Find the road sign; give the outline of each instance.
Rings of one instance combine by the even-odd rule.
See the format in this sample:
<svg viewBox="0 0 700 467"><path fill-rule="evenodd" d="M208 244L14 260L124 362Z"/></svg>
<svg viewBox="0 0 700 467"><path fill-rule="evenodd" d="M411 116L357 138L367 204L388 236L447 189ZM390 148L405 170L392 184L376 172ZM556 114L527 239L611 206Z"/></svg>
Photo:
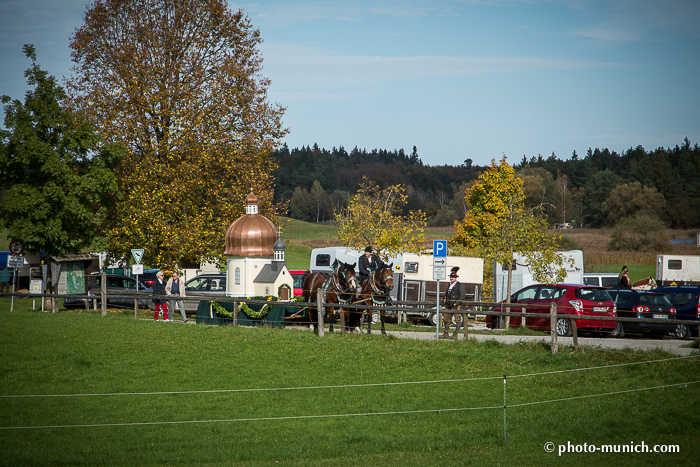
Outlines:
<svg viewBox="0 0 700 467"><path fill-rule="evenodd" d="M446 257L447 255L447 241L445 240L434 240L433 252L433 256L436 257Z"/></svg>
<svg viewBox="0 0 700 467"><path fill-rule="evenodd" d="M131 251L136 264L140 264L142 258L145 250L143 249L132 249Z"/></svg>
<svg viewBox="0 0 700 467"><path fill-rule="evenodd" d="M20 255L24 252L24 248L21 242L17 240L12 240L10 243L9 248L10 252L14 255Z"/></svg>
<svg viewBox="0 0 700 467"><path fill-rule="evenodd" d="M433 280L437 280L437 281L446 279L446 267L442 267L436 266L433 270Z"/></svg>
<svg viewBox="0 0 700 467"><path fill-rule="evenodd" d="M137 264L132 266L132 274L137 275L139 275L143 274L143 265L141 264Z"/></svg>
<svg viewBox="0 0 700 467"><path fill-rule="evenodd" d="M446 257L433 257L433 266L436 267L446 267Z"/></svg>
<svg viewBox="0 0 700 467"><path fill-rule="evenodd" d="M24 256L20 255L16 255L10 256L8 254L7 261L7 267L14 268L23 268L24 266Z"/></svg>

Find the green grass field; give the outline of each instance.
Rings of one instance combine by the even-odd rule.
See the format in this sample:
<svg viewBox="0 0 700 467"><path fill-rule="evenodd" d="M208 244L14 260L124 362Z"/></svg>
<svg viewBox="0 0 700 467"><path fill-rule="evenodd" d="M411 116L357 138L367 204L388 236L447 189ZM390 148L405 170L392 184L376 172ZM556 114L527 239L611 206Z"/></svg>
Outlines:
<svg viewBox="0 0 700 467"><path fill-rule="evenodd" d="M588 349L575 352L565 348L553 357L548 346L539 344L503 345L494 342L420 341L382 336L330 335L322 339L309 332L291 329L235 328L133 320L133 312L107 314L19 312L10 313L8 299L0 299L0 454L0 465L205 465L384 466L469 465L695 465L700 444L700 384L698 358L673 359L668 354ZM581 445L641 444L680 446L679 454L556 453L545 452L545 443ZM504 374L507 375L507 438L504 442Z"/></svg>

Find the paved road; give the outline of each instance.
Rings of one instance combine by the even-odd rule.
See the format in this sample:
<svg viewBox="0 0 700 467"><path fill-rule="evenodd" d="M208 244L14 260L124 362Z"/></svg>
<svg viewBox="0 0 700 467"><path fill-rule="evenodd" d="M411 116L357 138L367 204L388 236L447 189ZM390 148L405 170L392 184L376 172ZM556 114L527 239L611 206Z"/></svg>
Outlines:
<svg viewBox="0 0 700 467"><path fill-rule="evenodd" d="M623 339L583 337L578 337L579 346L596 347L607 349L631 349L647 351L657 349L676 355L683 356L697 354L698 350L681 347L692 341L669 338L661 339ZM486 332L482 334L469 333L469 339L475 339L480 341L493 340L505 343L530 342L542 342L551 343L551 336L526 336L504 335L497 332L492 333L481 323L477 323L473 329L470 325L469 331L476 330ZM408 338L433 340L437 337L434 332L396 331L387 331L388 333L401 338ZM573 347L573 337L558 337L558 346L564 346ZM379 333L378 328L373 328L373 334ZM464 338L460 329L459 340Z"/></svg>

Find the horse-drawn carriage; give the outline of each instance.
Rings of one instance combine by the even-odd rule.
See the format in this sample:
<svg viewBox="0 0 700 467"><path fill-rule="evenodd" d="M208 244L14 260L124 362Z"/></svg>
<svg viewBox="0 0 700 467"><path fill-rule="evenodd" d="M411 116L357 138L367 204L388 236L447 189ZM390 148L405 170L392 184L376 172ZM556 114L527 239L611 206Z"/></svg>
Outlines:
<svg viewBox="0 0 700 467"><path fill-rule="evenodd" d="M370 274L364 283L360 283L355 270L356 263L350 264L338 260L333 268L332 272L315 272L308 275L304 281L303 296L306 302L316 303L318 299L318 294L322 292L325 312L324 319L331 323L329 330L333 331L333 317L337 308L344 314L345 322L345 331L360 330L362 317L366 310L349 307L353 305L376 306L380 316L381 326L381 332L385 335L385 314L382 307L389 304L391 300L390 292L394 286L393 271L393 263L388 265L384 264ZM308 308L308 316L312 323L317 322L318 309ZM368 312L369 318L367 331L371 333L372 319L372 308Z"/></svg>

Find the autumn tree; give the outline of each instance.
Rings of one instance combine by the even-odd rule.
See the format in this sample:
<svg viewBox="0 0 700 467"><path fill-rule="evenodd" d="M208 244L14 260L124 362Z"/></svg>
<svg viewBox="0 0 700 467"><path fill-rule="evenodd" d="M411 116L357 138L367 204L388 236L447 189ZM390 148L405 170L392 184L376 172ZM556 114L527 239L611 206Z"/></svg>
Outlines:
<svg viewBox="0 0 700 467"><path fill-rule="evenodd" d="M68 82L73 104L91 120L109 142L121 142L127 147L127 155L118 170L120 186L126 195L111 218L108 250L117 257L127 256L130 248L145 248L145 263L170 270L181 259L195 261L219 257L223 253L225 228L243 212L244 200L251 188L259 198L261 212L270 214L273 187L271 176L275 166L269 156L285 133L280 121L285 109L267 102L268 80L260 75L262 60L258 50L260 34L241 11L231 12L224 0L95 0L84 13L84 22L71 39L74 76Z"/></svg>
<svg viewBox="0 0 700 467"><path fill-rule="evenodd" d="M119 193L113 168L119 160L120 148L114 145L101 146L99 139L89 123L61 105L66 96L64 89L58 85L55 78L39 67L34 45L25 45L23 51L33 64L25 73L29 85L34 87L26 93L24 104L7 96L1 96L5 107L4 129L0 130L0 224L9 237L21 241L29 251L44 251L49 254L76 252L91 245L95 238L101 233L110 208Z"/></svg>
<svg viewBox="0 0 700 467"><path fill-rule="evenodd" d="M653 217L658 217L662 213L665 206L665 201L663 195L654 188L641 185L638 181L630 183L616 186L610 193L609 197L602 205L602 209L607 215L608 220L611 225L624 218L634 217L638 213L643 211L653 213Z"/></svg>
<svg viewBox="0 0 700 467"><path fill-rule="evenodd" d="M335 211L335 219L339 226L338 237L342 244L356 250L361 251L368 245L372 246L384 260L406 252L420 252L423 246L424 238L423 232L426 224L425 215L420 211L411 211L405 215L401 215L402 207L408 202L405 187L398 185L393 185L383 189L364 177L357 193L349 199L347 209Z"/></svg>
<svg viewBox="0 0 700 467"><path fill-rule="evenodd" d="M539 210L535 209L527 210L524 205L523 180L515 176L514 170L506 161L505 156L498 165L493 159L489 169L481 174L475 184L466 191L466 200L469 210L462 222L455 222L456 234L450 241L453 245L462 247L484 258L486 264L495 262L509 266L515 262L515 253L519 253L526 261L519 265L529 267L536 281L552 283L561 281L566 275L563 256L556 252L559 237L547 235L548 223ZM512 276L512 268L508 267L507 303L510 303ZM506 319L507 326L510 319Z"/></svg>

